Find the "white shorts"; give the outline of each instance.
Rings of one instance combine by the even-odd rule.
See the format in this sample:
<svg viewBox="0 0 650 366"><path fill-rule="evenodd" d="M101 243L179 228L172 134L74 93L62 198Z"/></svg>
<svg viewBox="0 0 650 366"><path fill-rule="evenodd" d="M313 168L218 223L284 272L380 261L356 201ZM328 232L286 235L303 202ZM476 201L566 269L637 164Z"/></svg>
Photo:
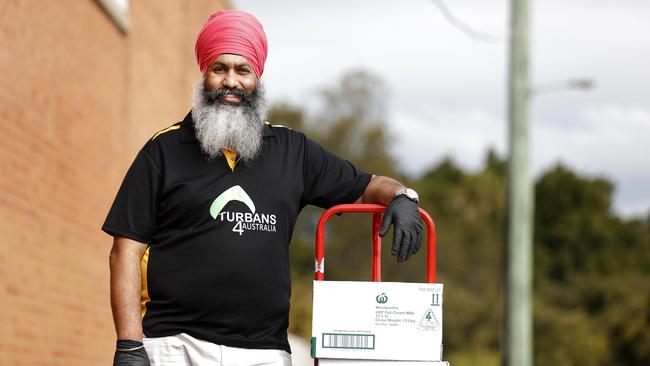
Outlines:
<svg viewBox="0 0 650 366"><path fill-rule="evenodd" d="M143 342L152 366L255 366L291 366L291 355L284 350L268 349L248 349L223 346L194 338L184 333L172 336L153 338L144 338Z"/></svg>

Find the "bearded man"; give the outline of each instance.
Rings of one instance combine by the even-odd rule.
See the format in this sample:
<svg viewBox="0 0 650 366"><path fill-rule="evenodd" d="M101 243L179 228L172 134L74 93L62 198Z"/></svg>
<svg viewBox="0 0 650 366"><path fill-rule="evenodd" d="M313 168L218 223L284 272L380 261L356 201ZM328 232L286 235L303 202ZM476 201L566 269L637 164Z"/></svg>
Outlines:
<svg viewBox="0 0 650 366"><path fill-rule="evenodd" d="M211 16L200 32L195 47L202 78L197 85L192 109L183 120L155 134L139 152L124 179L102 229L114 237L110 258L111 278L111 302L118 341L113 365L291 365L287 332L290 294L289 244L296 219L302 208L309 204L325 208L342 203L381 203L389 206L379 232L383 236L394 225L393 253L401 263L420 247L422 223L418 211L417 194L391 178L371 175L329 152L299 132L265 123L267 107L261 82L267 51L267 42L262 26L252 15L237 11L220 11Z"/></svg>

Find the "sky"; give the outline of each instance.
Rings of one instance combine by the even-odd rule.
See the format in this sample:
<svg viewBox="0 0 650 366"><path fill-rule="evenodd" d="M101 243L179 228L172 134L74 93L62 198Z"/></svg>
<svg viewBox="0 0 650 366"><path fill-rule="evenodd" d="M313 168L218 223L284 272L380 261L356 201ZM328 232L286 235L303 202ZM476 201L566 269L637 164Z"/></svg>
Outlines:
<svg viewBox="0 0 650 366"><path fill-rule="evenodd" d="M270 101L309 105L320 88L334 84L345 71L353 69L369 70L384 79L389 91L386 120L393 143L393 155L417 157L404 160L403 170L415 177L449 156L466 170L481 169L487 148L492 147L504 157L507 152L507 93L509 0L456 0L443 2L454 16L478 32L489 37L490 42L480 41L468 36L444 18L434 0L335 0L321 1L277 0L232 0L234 7L253 13L264 26L269 42L269 51L263 79ZM560 161L583 175L607 178L615 183L614 204L616 213L626 216L644 215L650 212L650 89L650 0L538 0L531 2L531 80L534 91L530 101L531 164L535 178ZM552 90L572 79L590 79L597 86L591 90Z"/></svg>

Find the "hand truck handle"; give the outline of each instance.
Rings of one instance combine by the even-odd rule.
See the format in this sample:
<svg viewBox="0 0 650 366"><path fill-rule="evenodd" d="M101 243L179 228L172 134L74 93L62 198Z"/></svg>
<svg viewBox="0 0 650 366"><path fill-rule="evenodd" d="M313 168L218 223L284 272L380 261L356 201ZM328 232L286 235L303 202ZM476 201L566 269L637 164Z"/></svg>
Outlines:
<svg viewBox="0 0 650 366"><path fill-rule="evenodd" d="M373 222L372 226L373 230L372 237L373 246L372 251L372 281L381 281L381 238L378 234L382 219L382 214L386 211L387 207L379 204L342 204L330 208L322 214L318 223L316 231L315 261L315 280L324 280L324 228L326 223L333 215L343 213L373 213ZM420 214L427 228L427 260L426 283L434 283L436 279L436 238L435 225L430 215L420 207L419 210Z"/></svg>

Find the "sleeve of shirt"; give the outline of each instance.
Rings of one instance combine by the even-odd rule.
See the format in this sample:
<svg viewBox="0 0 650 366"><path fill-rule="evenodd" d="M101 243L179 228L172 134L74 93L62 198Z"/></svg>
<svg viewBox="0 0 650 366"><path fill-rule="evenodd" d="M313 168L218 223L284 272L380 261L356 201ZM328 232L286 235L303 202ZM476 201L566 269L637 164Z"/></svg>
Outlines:
<svg viewBox="0 0 650 366"><path fill-rule="evenodd" d="M105 221L102 230L112 236L121 236L144 243L150 243L156 225L155 221L159 191L161 187L162 177L160 170L146 150L142 149L138 154L128 171L123 181Z"/></svg>
<svg viewBox="0 0 650 366"><path fill-rule="evenodd" d="M350 162L341 158L330 152L309 138L305 137L305 144L304 177L305 181L303 197L303 204L311 204L323 208L327 208L339 204L355 202L362 195L370 180L372 175L357 168Z"/></svg>

